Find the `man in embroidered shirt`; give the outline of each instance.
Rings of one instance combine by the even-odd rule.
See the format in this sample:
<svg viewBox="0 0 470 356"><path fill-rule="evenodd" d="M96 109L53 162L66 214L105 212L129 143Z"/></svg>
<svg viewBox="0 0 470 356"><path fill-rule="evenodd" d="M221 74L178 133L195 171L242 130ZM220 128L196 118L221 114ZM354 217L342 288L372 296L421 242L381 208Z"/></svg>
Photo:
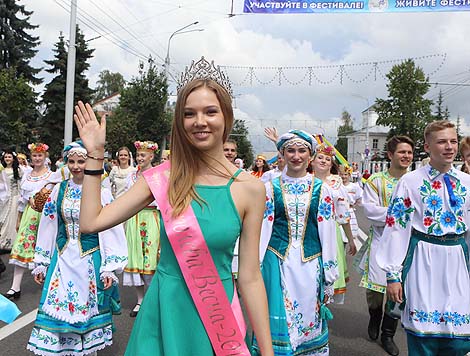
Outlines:
<svg viewBox="0 0 470 356"><path fill-rule="evenodd" d="M365 215L372 224L369 238L359 253L358 259L362 277L360 286L366 288L366 294L370 317L368 328L369 337L374 341L378 338L380 326L382 322L382 330L381 341L385 351L391 355L399 355L399 350L393 340L399 319L394 318L388 313L383 311L384 299L384 294L386 290L386 273L378 267L375 254L385 225L387 210L393 190L401 177L405 174L413 159L414 142L407 136L394 136L387 141L387 154L390 161L390 168L386 171L373 174L364 185L362 204Z"/></svg>
<svg viewBox="0 0 470 356"><path fill-rule="evenodd" d="M409 355L463 355L470 350L470 282L468 248L464 234L468 232L470 198L467 191L470 186L470 176L455 169L452 164L458 149L457 133L454 125L447 120L431 122L424 131L425 149L430 156L430 163L402 177L393 193L386 220L386 225L377 252L377 263L387 274L387 295L390 300L399 303L402 310L401 321L407 333Z"/></svg>

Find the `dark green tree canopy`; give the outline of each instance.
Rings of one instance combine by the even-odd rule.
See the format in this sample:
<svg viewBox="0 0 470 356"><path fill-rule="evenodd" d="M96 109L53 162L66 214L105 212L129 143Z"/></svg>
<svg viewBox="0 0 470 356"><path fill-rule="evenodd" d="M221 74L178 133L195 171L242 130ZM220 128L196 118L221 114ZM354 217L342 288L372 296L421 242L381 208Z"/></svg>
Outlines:
<svg viewBox="0 0 470 356"><path fill-rule="evenodd" d="M389 99L376 99L375 107L378 117L377 124L390 127L389 137L396 135L406 135L413 139L416 145L417 158L420 159L419 153L423 152L423 134L425 126L434 119L430 109L434 101L424 98L430 87L428 80L421 68L417 67L413 60L408 60L398 65L395 65L387 75L389 83L387 84Z"/></svg>
<svg viewBox="0 0 470 356"><path fill-rule="evenodd" d="M16 72L15 74L17 78L23 77L24 80L33 84L39 84L43 81L35 76L40 72L40 69L32 67L29 63L38 50L34 49L39 45L39 37L30 35L27 31L36 29L39 26L30 24L30 17L33 11L27 11L24 5L19 5L17 1L13 0L0 0L0 69L14 68Z"/></svg>
<svg viewBox="0 0 470 356"><path fill-rule="evenodd" d="M348 145L346 135L353 133L353 120L349 112L344 108L341 117L341 124L338 128L337 132L338 138L335 147L342 155L348 159L347 155L348 151Z"/></svg>
<svg viewBox="0 0 470 356"><path fill-rule="evenodd" d="M163 140L169 134L171 126L171 116L165 110L168 97L167 90L168 86L163 73L159 72L153 60L150 58L148 62L148 67L146 71L142 69L139 76L132 79L125 88L121 91L120 107L123 115L134 118L135 119L137 138L140 140L150 140L159 143L160 147Z"/></svg>
<svg viewBox="0 0 470 356"><path fill-rule="evenodd" d="M54 159L59 156L64 145L63 141L64 131L65 109L66 78L67 66L67 50L63 35L61 33L58 41L54 47L54 59L44 61L49 67L46 71L56 76L46 85L42 100L45 107L44 115L39 124L41 128L40 132L41 140L50 145L50 154ZM88 80L85 74L89 67L88 61L92 56L94 49L89 49L83 34L77 26L76 39L76 64L74 88L74 104L81 100L84 102L90 102L93 91L89 86ZM73 138L79 135L74 126Z"/></svg>
<svg viewBox="0 0 470 356"><path fill-rule="evenodd" d="M35 140L33 127L34 127L39 114L36 109L36 95L26 80L22 76L18 78L15 68L0 69L0 142L2 147L16 146L16 150L26 150L27 144Z"/></svg>
<svg viewBox="0 0 470 356"><path fill-rule="evenodd" d="M95 92L92 99L96 102L113 94L119 92L121 92L124 87L126 82L123 76L118 72L113 73L106 69L101 71L99 75L99 79L97 82L97 87L95 88Z"/></svg>
<svg viewBox="0 0 470 356"><path fill-rule="evenodd" d="M231 133L229 138L237 142L237 156L243 160L246 167L250 166L254 159L252 145L248 138L249 133L244 120L236 119Z"/></svg>

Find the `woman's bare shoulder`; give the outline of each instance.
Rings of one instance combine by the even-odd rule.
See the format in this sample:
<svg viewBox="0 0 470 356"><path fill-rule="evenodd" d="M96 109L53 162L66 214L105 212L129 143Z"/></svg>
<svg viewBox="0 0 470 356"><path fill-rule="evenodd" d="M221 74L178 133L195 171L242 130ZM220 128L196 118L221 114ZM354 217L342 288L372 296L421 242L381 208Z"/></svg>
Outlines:
<svg viewBox="0 0 470 356"><path fill-rule="evenodd" d="M241 186L242 186L244 190L245 190L251 194L255 193L256 194L265 194L265 189L264 184L262 181L248 173L244 171L240 173L235 182Z"/></svg>

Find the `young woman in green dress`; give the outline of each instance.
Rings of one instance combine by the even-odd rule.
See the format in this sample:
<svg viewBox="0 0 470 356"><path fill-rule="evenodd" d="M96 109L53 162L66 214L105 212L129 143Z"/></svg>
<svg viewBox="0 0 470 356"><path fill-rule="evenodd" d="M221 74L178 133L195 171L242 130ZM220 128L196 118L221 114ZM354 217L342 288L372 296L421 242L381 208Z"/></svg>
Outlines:
<svg viewBox="0 0 470 356"><path fill-rule="evenodd" d="M231 276L231 265L236 238L240 235L238 285L262 355L273 355L269 325L266 294L259 266L259 240L265 200L265 189L261 182L247 173L239 171L224 156L223 145L233 126L233 112L229 93L220 85L211 79L197 79L189 82L179 91L172 128L171 145L171 170L169 178L168 200L176 217L192 206L229 301L234 296L234 286ZM166 230L161 228L161 254L157 272L145 297L135 323L125 355L210 355L214 353L211 343L192 300L168 240ZM126 220L155 200L145 179L140 177L130 190L107 206L101 207L97 199L100 190L99 175L87 175L84 180L82 200L82 232L89 232L103 230ZM106 122L105 117L98 123L90 105L79 102L74 119L89 156L86 167L88 174L97 174L102 168L104 153Z"/></svg>
<svg viewBox="0 0 470 356"><path fill-rule="evenodd" d="M135 287L137 298L136 304L130 313L131 318L137 316L144 297L145 290L145 286L149 286L154 275L157 267L159 248L160 226L160 213L155 201L150 204L127 221L126 226L126 236L129 260L123 275L123 285L128 286ZM138 169L130 173L127 178L126 190L130 189L144 172L151 168L155 153L158 148L158 144L148 141L135 141L134 145L136 149L136 160L138 165Z"/></svg>

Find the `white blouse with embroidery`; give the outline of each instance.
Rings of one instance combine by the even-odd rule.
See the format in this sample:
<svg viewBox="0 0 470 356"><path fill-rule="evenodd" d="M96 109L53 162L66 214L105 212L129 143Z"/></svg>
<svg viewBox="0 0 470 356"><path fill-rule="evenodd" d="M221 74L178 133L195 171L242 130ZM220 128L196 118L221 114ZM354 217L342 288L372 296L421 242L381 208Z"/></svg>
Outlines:
<svg viewBox="0 0 470 356"><path fill-rule="evenodd" d="M46 273L54 253L59 253L56 265L52 274L43 308L44 312L55 318L72 323L87 321L93 316L98 314L98 307L97 282L100 277L95 275L93 256L91 253L83 256L78 239L80 233L79 228L80 207L82 187L69 180L63 199L62 206L58 207L57 202L60 184L55 186L44 207L39 227L34 260L36 267L32 274ZM115 281L118 281L113 272L121 273L127 263L127 245L122 224L98 233L101 262L100 270L101 278L105 276L114 277ZM61 252L57 252L56 240L59 226L57 214L62 214L69 239ZM101 195L101 202L103 206L109 204L113 199L110 191L102 188Z"/></svg>
<svg viewBox="0 0 470 356"><path fill-rule="evenodd" d="M421 240L417 242L412 255L412 261L404 283L404 290L406 305L402 313L402 323L407 330L419 335L431 335L449 337L470 337L470 280L468 260L462 245L450 245L447 238L456 238L452 234L467 234L467 252L468 250L468 227L470 204L469 190L470 184L470 176L453 168L444 174L435 169L429 164L403 176L395 189L387 213L386 224L377 253L377 261L379 266L386 271L388 283L401 281L404 261L411 242L410 237L413 229L427 235L441 237L441 243L437 244Z"/></svg>

